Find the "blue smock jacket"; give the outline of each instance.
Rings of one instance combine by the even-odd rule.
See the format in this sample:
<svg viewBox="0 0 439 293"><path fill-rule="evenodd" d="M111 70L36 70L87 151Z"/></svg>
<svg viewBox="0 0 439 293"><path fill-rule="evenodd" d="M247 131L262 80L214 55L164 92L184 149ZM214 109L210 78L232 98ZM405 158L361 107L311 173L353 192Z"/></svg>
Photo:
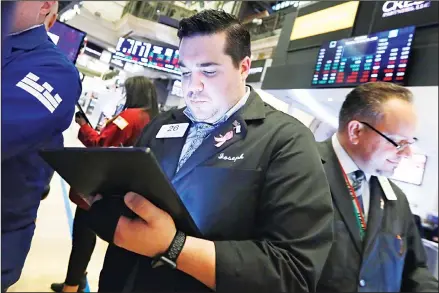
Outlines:
<svg viewBox="0 0 439 293"><path fill-rule="evenodd" d="M63 131L69 127L72 121L75 109L75 104L79 98L82 90L79 74L76 68L48 37L44 25L5 38L2 45L2 78L1 97L2 101L1 134L1 243L2 289L7 288L18 280L31 244L38 208L44 188L49 183L53 170L39 157L38 152L41 148L63 147Z"/></svg>

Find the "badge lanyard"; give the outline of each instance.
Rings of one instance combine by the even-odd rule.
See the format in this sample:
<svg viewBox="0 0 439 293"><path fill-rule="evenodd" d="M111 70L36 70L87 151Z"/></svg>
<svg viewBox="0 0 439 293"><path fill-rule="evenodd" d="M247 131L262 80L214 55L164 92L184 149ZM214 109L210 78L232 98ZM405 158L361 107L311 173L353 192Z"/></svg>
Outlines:
<svg viewBox="0 0 439 293"><path fill-rule="evenodd" d="M356 221L358 226L360 230L360 235L361 239L363 239L365 234L366 228L367 228L363 212L362 211L359 200L358 199L354 189L349 180L346 173L343 168L340 162L339 162L347 187L351 195L356 217Z"/></svg>

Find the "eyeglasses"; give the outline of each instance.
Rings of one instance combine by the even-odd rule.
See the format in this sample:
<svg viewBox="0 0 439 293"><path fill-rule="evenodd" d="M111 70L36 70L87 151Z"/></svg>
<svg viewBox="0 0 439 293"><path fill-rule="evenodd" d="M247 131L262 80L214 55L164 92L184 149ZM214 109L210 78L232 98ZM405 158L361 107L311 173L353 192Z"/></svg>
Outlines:
<svg viewBox="0 0 439 293"><path fill-rule="evenodd" d="M359 121L361 123L365 125L377 133L393 145L399 150L401 150L408 146L413 144L419 140L415 137L410 141L405 141L401 143L398 143L391 139L381 132L368 123L367 122Z"/></svg>

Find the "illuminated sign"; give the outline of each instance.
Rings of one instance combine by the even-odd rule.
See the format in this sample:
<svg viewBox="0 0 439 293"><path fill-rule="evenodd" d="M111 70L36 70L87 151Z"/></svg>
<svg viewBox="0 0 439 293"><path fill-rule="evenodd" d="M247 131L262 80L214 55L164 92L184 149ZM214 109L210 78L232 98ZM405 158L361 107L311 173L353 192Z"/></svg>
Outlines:
<svg viewBox="0 0 439 293"><path fill-rule="evenodd" d="M290 40L294 40L301 39L339 30L350 28L353 26L358 8L359 4L359 1L351 1L302 16L296 18L290 38Z"/></svg>
<svg viewBox="0 0 439 293"><path fill-rule="evenodd" d="M178 67L179 50L160 46L136 40L131 39L119 38L119 41L116 47L116 52L113 56L114 59L160 70L176 74L180 74L179 65Z"/></svg>
<svg viewBox="0 0 439 293"><path fill-rule="evenodd" d="M419 10L430 7L431 1L387 1L383 4L382 9L382 13L383 11L382 17L387 17L391 16Z"/></svg>
<svg viewBox="0 0 439 293"><path fill-rule="evenodd" d="M312 87L328 87L355 86L362 83L381 81L397 83L403 83L405 78L410 53L415 30L414 26L407 27L381 32L368 35L327 42L321 46L318 56L312 81Z"/></svg>
<svg viewBox="0 0 439 293"><path fill-rule="evenodd" d="M275 11L276 11L292 6L297 8L298 6L299 8L300 1L283 1L285 2L277 3L277 4L272 6L272 10Z"/></svg>

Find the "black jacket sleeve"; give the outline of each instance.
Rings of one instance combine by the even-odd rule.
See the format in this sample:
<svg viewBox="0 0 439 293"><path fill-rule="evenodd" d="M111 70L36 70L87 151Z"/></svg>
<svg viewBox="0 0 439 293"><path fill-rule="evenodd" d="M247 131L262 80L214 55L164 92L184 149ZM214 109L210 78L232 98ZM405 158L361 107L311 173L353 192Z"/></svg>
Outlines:
<svg viewBox="0 0 439 293"><path fill-rule="evenodd" d="M303 125L289 125L280 131L281 138L273 155L265 176L255 228L255 239L246 241L216 241L216 289L220 292L284 292L315 291L317 283L333 242L333 211L330 191L314 139L310 131Z"/></svg>
<svg viewBox="0 0 439 293"><path fill-rule="evenodd" d="M407 235L407 252L405 260L402 282L401 292L438 292L438 281L427 268L427 259L424 246L415 223L413 214L410 209L409 204L405 196L402 198L405 202L406 210L404 213L408 222Z"/></svg>

